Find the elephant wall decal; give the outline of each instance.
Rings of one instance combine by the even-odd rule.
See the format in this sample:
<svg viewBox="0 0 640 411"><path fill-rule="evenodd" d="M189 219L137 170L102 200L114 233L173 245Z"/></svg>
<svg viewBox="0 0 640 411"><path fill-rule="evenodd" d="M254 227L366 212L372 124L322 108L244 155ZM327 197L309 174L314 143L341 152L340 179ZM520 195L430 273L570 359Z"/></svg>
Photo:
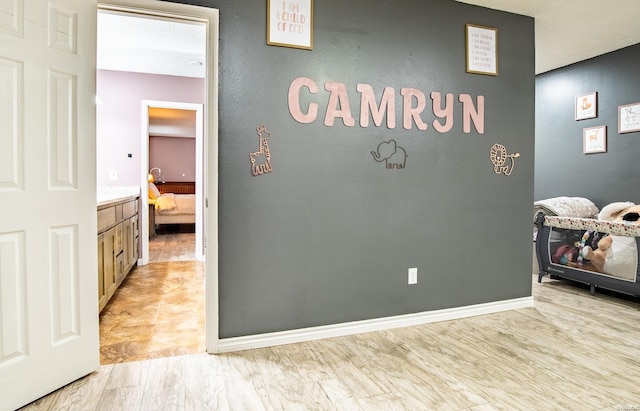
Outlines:
<svg viewBox="0 0 640 411"><path fill-rule="evenodd" d="M406 159L408 156L404 148L398 146L395 140L391 139L391 140L383 142L379 144L376 151L371 151L373 158L378 162L385 161L387 169L404 169L406 164Z"/></svg>

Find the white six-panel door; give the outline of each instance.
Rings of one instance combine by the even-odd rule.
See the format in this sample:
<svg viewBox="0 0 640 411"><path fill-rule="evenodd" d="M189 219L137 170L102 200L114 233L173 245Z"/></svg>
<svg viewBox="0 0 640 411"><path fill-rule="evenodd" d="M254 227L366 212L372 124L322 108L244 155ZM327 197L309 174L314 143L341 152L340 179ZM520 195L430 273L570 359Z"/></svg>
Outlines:
<svg viewBox="0 0 640 411"><path fill-rule="evenodd" d="M95 94L96 0L0 0L0 410L13 410L99 368L95 162Z"/></svg>

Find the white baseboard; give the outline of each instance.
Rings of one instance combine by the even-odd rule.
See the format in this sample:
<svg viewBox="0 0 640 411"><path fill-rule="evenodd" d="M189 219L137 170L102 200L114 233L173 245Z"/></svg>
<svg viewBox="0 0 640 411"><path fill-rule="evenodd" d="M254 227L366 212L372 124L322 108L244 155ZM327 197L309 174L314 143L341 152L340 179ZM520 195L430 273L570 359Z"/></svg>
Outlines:
<svg viewBox="0 0 640 411"><path fill-rule="evenodd" d="M364 333L450 320L458 319L510 310L534 307L533 296L514 299L431 311L366 320L292 330L255 335L227 338L218 340L218 353L232 352L301 342Z"/></svg>

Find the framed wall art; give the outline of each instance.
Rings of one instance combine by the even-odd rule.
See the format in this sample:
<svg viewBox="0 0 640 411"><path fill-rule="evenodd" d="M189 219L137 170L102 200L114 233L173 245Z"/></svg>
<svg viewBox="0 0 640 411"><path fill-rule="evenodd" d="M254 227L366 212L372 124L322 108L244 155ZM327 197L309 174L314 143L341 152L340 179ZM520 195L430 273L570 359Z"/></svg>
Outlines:
<svg viewBox="0 0 640 411"><path fill-rule="evenodd" d="M491 75L498 76L498 30L494 28L470 24L466 24L465 28L466 34L465 42L466 44L466 72L469 73Z"/></svg>
<svg viewBox="0 0 640 411"><path fill-rule="evenodd" d="M583 154L600 153L607 151L607 140L606 126L597 126L583 129Z"/></svg>
<svg viewBox="0 0 640 411"><path fill-rule="evenodd" d="M577 96L575 100L575 120L580 120L593 118L597 117L597 91Z"/></svg>
<svg viewBox="0 0 640 411"><path fill-rule="evenodd" d="M632 103L633 104L622 105L618 107L618 132L621 133L637 132L640 131L640 102Z"/></svg>
<svg viewBox="0 0 640 411"><path fill-rule="evenodd" d="M313 47L313 0L267 0L267 8L268 12L267 21L267 44L270 45L288 47L311 50Z"/></svg>

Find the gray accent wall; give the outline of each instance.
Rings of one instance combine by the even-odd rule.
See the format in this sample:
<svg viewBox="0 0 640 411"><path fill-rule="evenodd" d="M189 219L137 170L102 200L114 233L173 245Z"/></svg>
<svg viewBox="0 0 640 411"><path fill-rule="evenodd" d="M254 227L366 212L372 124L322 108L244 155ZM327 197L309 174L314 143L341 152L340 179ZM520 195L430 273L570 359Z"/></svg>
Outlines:
<svg viewBox="0 0 640 411"><path fill-rule="evenodd" d="M378 318L531 296L531 257L534 145L534 22L531 18L463 4L450 0L315 0L313 51L266 45L266 1L242 0L188 2L220 9L219 246L220 338L225 338ZM490 76L465 73L465 23L496 27L499 31L499 76ZM360 95L356 89L358 83L371 84L379 101L385 86L395 89L396 127L359 127ZM314 79L320 91L314 95L305 90L300 96L304 111L311 102L319 104L318 120L309 124L297 123L288 111L287 94L291 82L300 76ZM326 81L345 83L356 126L346 127L339 118L331 128L322 124L330 94L323 89ZM402 87L417 88L427 96L427 107L420 117L430 125L426 131L402 128ZM431 91L454 94L454 126L448 133L438 133L433 126ZM481 135L472 124L471 133L463 133L461 94L485 97L485 130ZM258 150L257 126L265 125L270 132L271 173L252 176L249 154ZM387 169L370 154L382 142L393 139L408 153L405 169ZM489 151L495 143L504 145L509 153L521 153L510 176L495 173ZM407 270L418 268L418 284L407 285Z"/></svg>
<svg viewBox="0 0 640 411"><path fill-rule="evenodd" d="M640 44L638 44L540 75L536 79L536 137L535 200L559 196L577 196L589 198L600 208L612 202L625 201L640 203L640 164L640 132L618 134L618 106L640 102L640 82L638 78L640 67ZM602 125L607 126L607 153L583 154L583 129ZM574 121L575 97L596 91L598 99L597 118Z"/></svg>

